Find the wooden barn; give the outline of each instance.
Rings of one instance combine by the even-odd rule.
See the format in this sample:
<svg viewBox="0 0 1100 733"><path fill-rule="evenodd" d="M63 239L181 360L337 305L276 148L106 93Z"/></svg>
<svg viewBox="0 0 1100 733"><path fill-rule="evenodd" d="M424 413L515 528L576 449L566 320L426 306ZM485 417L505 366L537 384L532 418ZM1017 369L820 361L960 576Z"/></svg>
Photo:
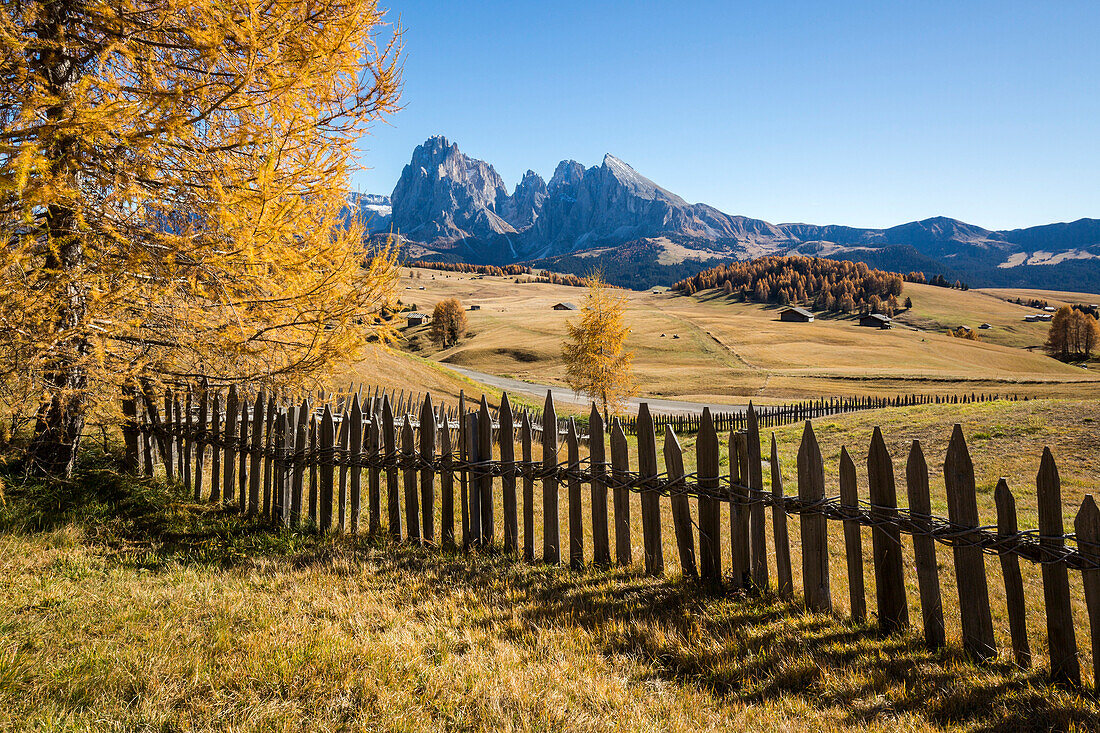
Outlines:
<svg viewBox="0 0 1100 733"><path fill-rule="evenodd" d="M883 329L889 329L892 325L892 319L884 314L872 313L861 316L859 320L859 326L872 327Z"/></svg>
<svg viewBox="0 0 1100 733"><path fill-rule="evenodd" d="M814 314L809 310L796 306L792 306L784 309L780 313L780 320L790 322L801 322L806 323L813 322L815 318Z"/></svg>
<svg viewBox="0 0 1100 733"><path fill-rule="evenodd" d="M406 316L408 326L413 327L420 326L426 323L430 320L430 316L427 314L419 312L409 312Z"/></svg>
<svg viewBox="0 0 1100 733"><path fill-rule="evenodd" d="M573 311L578 310L577 306L570 302L560 302L553 305L552 308L555 310L566 310Z"/></svg>

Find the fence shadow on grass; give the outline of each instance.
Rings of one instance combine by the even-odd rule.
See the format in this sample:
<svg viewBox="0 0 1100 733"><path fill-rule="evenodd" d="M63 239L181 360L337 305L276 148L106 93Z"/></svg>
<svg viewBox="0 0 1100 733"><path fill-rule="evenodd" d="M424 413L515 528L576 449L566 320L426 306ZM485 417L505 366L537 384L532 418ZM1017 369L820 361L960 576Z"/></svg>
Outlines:
<svg viewBox="0 0 1100 733"><path fill-rule="evenodd" d="M608 655L624 655L644 662L660 679L701 688L716 697L751 704L791 698L840 712L844 724L887 723L896 714L916 712L938 725L961 725L976 731L1098 729L1100 710L1094 701L1052 687L1044 671L1022 672L1003 659L978 666L969 663L955 646L933 655L916 635L883 637L875 628L805 611L801 606L768 593L755 596L703 590L696 582L642 576L637 569L575 572L543 565L526 566L495 550L466 555L358 536L322 536L313 532L273 529L265 520L243 518L232 509L193 503L179 487L117 474L106 458L85 462L73 483L46 485L8 480L6 503L0 511L0 532L44 533L73 523L83 527L89 542L101 546L115 563L155 570L175 564L229 569L266 559L290 569L327 563L346 572L363 566L380 575L418 575L426 591L441 595L474 592L481 597L480 611L460 623L522 644L530 628L580 627Z"/></svg>
<svg viewBox="0 0 1100 733"><path fill-rule="evenodd" d="M702 594L696 582L645 577L634 571L616 570L575 573L562 569L517 566L507 557L447 558L413 549L376 558L379 573L419 573L437 593L450 593L458 585L482 594L487 610L466 623L507 638L531 627L583 627L606 653L642 660L660 679L701 688L718 697L751 704L796 697L807 703L841 711L844 725L883 723L902 713L918 713L934 724L980 731L1097 729L1100 711L1095 702L1051 686L1044 671L1022 672L1006 659L973 666L956 646L931 654L917 635L882 635L876 628L814 613L769 593L755 596L714 591Z"/></svg>

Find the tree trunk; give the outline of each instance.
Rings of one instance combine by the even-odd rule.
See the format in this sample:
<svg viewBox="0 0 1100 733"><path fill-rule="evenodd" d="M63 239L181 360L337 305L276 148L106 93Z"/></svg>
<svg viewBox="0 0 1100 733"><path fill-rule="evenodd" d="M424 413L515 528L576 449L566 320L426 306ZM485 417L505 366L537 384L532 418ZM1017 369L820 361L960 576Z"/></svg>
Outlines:
<svg viewBox="0 0 1100 733"><path fill-rule="evenodd" d="M85 421L86 398L85 394L86 374L82 366L70 363L67 368L55 370L50 376L49 396L39 408L34 435L28 454L28 464L32 472L42 476L67 477L72 474Z"/></svg>
<svg viewBox="0 0 1100 733"><path fill-rule="evenodd" d="M85 263L83 236L76 212L63 198L65 192L59 192L59 198L47 207L40 234L46 251L43 264L44 280L55 282L58 304L53 323L58 339L45 358L44 381L45 396L38 410L34 434L28 454L28 466L33 473L67 478L72 473L85 420L88 377L85 362L91 352L91 346L83 332L88 306L88 290L80 272ZM48 5L39 24L39 36L54 43L40 57L38 69L58 103L47 111L48 120L61 119L80 75L80 64L65 51L64 39L74 11L68 2L56 2ZM77 159L79 141L72 136L58 136L51 141L49 159L75 192L81 185Z"/></svg>

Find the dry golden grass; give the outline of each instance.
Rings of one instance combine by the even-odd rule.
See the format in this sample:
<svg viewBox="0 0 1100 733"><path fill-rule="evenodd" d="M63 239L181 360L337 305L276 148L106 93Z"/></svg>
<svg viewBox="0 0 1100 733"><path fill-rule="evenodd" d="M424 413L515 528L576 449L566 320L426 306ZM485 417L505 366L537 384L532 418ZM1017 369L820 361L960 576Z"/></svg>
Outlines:
<svg viewBox="0 0 1100 733"><path fill-rule="evenodd" d="M1055 306L1078 304L1100 304L1100 294L1070 291L1011 288L988 288L981 291L1003 299L1012 299L1021 298L1025 300L1032 299L1039 299L1048 301L1050 305Z"/></svg>
<svg viewBox="0 0 1100 733"><path fill-rule="evenodd" d="M840 450L846 445L856 465L860 497L868 499L866 460L873 428L880 426L892 459L900 506L906 506L905 464L912 440L920 440L928 463L933 514L948 517L942 468L953 423L961 424L975 467L978 509L983 525L996 525L993 491L999 478L1004 477L1015 495L1020 529L1037 528L1035 480L1043 447L1050 446L1060 470L1066 533L1071 533L1076 512L1086 494L1097 493L1096 459L1100 456L1095 427L1100 423L1100 404L1095 401L1034 401L893 408L819 419L814 426L825 464L827 496L837 496ZM1040 569L1022 560L1032 649L1038 664L1045 664L1046 632ZM844 543L840 525L829 523L833 606L843 615L850 610ZM937 546L949 641L960 646L957 592L950 547ZM1003 580L997 557L985 558L998 644L1007 656L1010 647ZM786 494L797 494L796 458L804 426L792 425L775 430ZM1091 675L1089 632L1080 573L1071 573L1071 591L1084 674ZM674 574L680 572L669 499L661 499L663 552L667 569ZM910 620L919 632L921 621L911 539L904 539ZM874 580L870 554L871 534L867 528L863 533L865 583L868 607L874 614ZM796 589L801 587L799 519L791 516L789 526ZM631 516L635 563L641 564L640 497L631 495ZM591 510L587 485L582 492L585 521L585 557L592 560ZM731 553L728 506L722 506L723 567L729 570ZM686 471L693 472L695 465L695 435L680 436ZM567 506L563 488L559 521L563 561L568 547ZM536 485L536 557L542 548L541 485ZM770 510L768 514L769 568L776 568ZM722 436L721 467L728 472L728 436ZM636 438L630 437L630 466L638 467ZM763 431L761 456L769 455L770 431ZM664 467L662 435L657 442L659 466ZM692 502L693 532L698 532L697 506ZM770 490L770 469L763 467L765 489ZM563 446L558 459L567 458Z"/></svg>
<svg viewBox="0 0 1100 733"><path fill-rule="evenodd" d="M825 395L986 392L1055 397L1100 396L1100 376L1018 347L1039 345L1045 335L1045 324L1025 324L1020 320L1027 309L980 292L907 285L906 293L915 300L911 320L931 330L919 330L901 325L889 331L857 327L851 318L820 318L810 325L778 321L778 308L736 302L712 290L693 297L625 291L628 302L627 319L634 331L627 345L633 350L640 394L712 402L738 402L746 397L791 399ZM406 331L408 349L431 359L540 383L565 384L560 346L571 312L549 309L557 301L579 301L584 292L576 288L519 282L514 279L417 270L414 278L403 268L403 297L425 310L443 297L457 297L466 305L479 304L483 309L469 313L471 336L456 347L440 352L428 341L423 328ZM946 326L965 324L975 327L984 321L996 326L978 342L953 338L942 332Z"/></svg>
<svg viewBox="0 0 1100 733"><path fill-rule="evenodd" d="M932 655L912 636L879 637L872 629L809 613L769 596L708 595L689 582L643 578L631 570L573 572L515 563L499 553L452 554L352 537L328 537L279 531L189 501L181 491L153 482L122 480L95 463L85 466L75 487L9 486L7 503L0 512L0 631L0 728L19 730L632 730L1017 730L1094 730L1100 711L1094 700L1048 687L1041 674L1019 672L1003 661L975 668L953 651Z"/></svg>
<svg viewBox="0 0 1100 733"><path fill-rule="evenodd" d="M1024 322L1024 316L1035 313L1035 309L1009 302L992 291L978 290L962 291L906 282L904 295L913 299L913 310L900 312L896 318L903 323L923 329L941 332L960 326L966 326L976 331L983 342L1020 348L1039 347L1045 342L1049 324L1040 322ZM985 330L978 329L984 322L993 327Z"/></svg>
<svg viewBox="0 0 1100 733"><path fill-rule="evenodd" d="M397 350L372 346L367 349L362 360L346 373L333 381L333 387L345 388L351 383L366 385L370 388L380 387L392 390L410 390L415 393L430 392L437 405L440 400L457 401L460 392L480 395L484 392L495 400L499 398L499 391L471 380L434 362Z"/></svg>

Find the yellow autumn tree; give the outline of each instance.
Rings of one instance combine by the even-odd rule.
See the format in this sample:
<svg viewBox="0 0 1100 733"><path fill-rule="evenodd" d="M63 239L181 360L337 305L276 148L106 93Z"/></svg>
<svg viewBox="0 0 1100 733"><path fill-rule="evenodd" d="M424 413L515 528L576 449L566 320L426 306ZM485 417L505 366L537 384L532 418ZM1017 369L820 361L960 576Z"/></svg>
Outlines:
<svg viewBox="0 0 1100 733"><path fill-rule="evenodd" d="M632 366L632 353L624 350L625 341L630 332L625 320L625 299L613 293L600 272L596 270L588 278L588 290L578 321L567 323L567 338L561 347L567 370L566 381L575 392L585 394L600 404L606 419L610 411L621 409L626 399L634 393L635 387Z"/></svg>
<svg viewBox="0 0 1100 733"><path fill-rule="evenodd" d="M364 253L361 224L345 214L348 175L356 164L357 142L371 122L398 109L400 34L372 0L28 0L0 4L0 247L0 382L9 399L29 401L34 428L28 456L31 466L50 475L70 473L83 427L90 412L116 403L120 391L198 379L275 386L317 376L356 352L365 339L388 336L378 313L394 288L396 269L390 248Z"/></svg>

